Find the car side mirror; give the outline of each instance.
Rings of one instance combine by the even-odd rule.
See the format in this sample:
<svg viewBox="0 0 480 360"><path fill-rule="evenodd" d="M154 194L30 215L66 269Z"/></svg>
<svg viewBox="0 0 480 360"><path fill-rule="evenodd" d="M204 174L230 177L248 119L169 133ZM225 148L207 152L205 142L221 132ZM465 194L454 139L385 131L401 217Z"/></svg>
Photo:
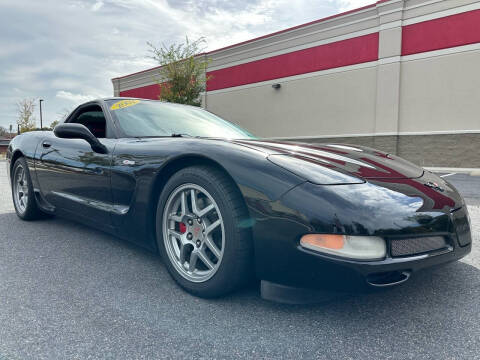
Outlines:
<svg viewBox="0 0 480 360"><path fill-rule="evenodd" d="M83 139L87 141L90 145L93 151L99 153L104 154L108 152L106 147L93 135L87 127L81 124L71 123L62 123L55 126L54 131L55 136L60 138L73 139Z"/></svg>

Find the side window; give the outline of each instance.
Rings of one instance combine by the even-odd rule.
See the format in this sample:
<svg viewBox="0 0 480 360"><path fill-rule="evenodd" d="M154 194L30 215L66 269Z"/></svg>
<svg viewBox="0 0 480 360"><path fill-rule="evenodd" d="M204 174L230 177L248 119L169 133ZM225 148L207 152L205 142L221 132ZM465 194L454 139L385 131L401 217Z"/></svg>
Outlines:
<svg viewBox="0 0 480 360"><path fill-rule="evenodd" d="M71 123L76 123L81 124L87 127L95 137L100 138L106 138L106 122L102 109L97 105L93 105L81 110L74 118L69 121Z"/></svg>

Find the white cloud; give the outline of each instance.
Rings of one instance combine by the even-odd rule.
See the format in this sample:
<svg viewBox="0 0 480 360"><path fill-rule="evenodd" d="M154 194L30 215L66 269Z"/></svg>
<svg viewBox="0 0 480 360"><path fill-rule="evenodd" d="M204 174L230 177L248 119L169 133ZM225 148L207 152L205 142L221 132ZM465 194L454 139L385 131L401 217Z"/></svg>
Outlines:
<svg viewBox="0 0 480 360"><path fill-rule="evenodd" d="M362 7L371 4L375 3L375 1L369 0L333 0L333 2L337 5L340 12L348 11L354 9Z"/></svg>
<svg viewBox="0 0 480 360"><path fill-rule="evenodd" d="M70 101L73 105L78 105L85 102L98 98L105 97L107 97L107 95L87 94L78 94L67 91L61 90L57 92L55 96L58 98L63 99Z"/></svg>
<svg viewBox="0 0 480 360"><path fill-rule="evenodd" d="M97 1L91 8L91 10L95 12L99 10L101 9L99 8L102 8L104 4L103 1Z"/></svg>

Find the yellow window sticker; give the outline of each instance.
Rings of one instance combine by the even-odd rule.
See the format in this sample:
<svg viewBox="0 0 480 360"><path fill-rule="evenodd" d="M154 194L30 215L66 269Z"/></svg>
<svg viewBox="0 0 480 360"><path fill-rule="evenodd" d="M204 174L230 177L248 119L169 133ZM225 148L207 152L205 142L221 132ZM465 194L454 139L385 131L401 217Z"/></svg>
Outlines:
<svg viewBox="0 0 480 360"><path fill-rule="evenodd" d="M113 104L110 108L110 110L116 110L124 108L138 104L141 101L139 100L122 100Z"/></svg>

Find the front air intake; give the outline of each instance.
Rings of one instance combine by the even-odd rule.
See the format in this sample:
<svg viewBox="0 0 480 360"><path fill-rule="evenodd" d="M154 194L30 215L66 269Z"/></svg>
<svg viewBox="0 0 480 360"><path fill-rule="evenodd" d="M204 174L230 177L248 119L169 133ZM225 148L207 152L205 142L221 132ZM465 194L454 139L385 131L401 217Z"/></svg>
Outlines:
<svg viewBox="0 0 480 360"><path fill-rule="evenodd" d="M423 237L400 239L393 239L390 241L391 253L391 257L399 257L416 255L444 249L448 247L448 244L444 236L431 236L429 237Z"/></svg>

